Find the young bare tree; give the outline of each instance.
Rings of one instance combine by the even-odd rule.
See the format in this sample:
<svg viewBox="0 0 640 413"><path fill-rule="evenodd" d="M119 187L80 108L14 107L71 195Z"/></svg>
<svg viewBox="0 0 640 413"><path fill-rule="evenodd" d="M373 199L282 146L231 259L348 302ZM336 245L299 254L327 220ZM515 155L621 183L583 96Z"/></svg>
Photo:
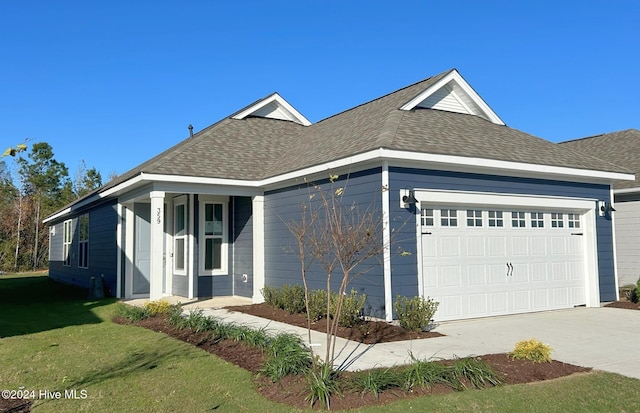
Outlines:
<svg viewBox="0 0 640 413"><path fill-rule="evenodd" d="M359 276L371 269L374 263L369 260L382 255L386 246L383 241L384 218L381 211L374 207L374 200L363 209L358 204L346 202L344 197L348 180L344 180L345 186L336 185L339 177L332 174L326 189L319 185L310 185L312 191L309 196L309 201L301 206L301 220L287 224L289 229L296 239L301 267L307 310L307 320L310 331L309 300L307 279L310 265L315 261L322 269L326 278L327 304L326 314L332 314L327 319L325 363L333 363L335 359L335 349L338 326L349 284ZM333 278L335 274L338 278L339 285L335 293L336 300L333 304L333 314L331 301Z"/></svg>

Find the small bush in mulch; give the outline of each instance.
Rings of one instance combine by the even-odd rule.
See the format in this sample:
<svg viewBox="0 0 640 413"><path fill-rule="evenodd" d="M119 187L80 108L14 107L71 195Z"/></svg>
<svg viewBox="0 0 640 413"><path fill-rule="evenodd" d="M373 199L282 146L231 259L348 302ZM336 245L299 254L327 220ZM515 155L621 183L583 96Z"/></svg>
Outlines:
<svg viewBox="0 0 640 413"><path fill-rule="evenodd" d="M432 331L410 331L399 326L382 321L363 320L351 327L338 326L337 336L347 339L368 344L429 338L442 336L442 334ZM307 319L306 314L302 313L291 314L284 310L272 306L266 303L227 307L226 310L240 312L304 328L307 328ZM311 323L311 328L316 331L323 332L327 332L327 321L325 317Z"/></svg>

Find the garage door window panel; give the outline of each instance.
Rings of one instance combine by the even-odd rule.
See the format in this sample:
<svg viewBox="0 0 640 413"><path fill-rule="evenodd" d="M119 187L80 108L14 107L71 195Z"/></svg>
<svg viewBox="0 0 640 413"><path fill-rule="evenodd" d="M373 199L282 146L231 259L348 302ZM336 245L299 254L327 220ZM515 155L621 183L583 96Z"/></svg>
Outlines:
<svg viewBox="0 0 640 413"><path fill-rule="evenodd" d="M512 228L525 228L526 226L525 212L518 212L514 211L511 215L512 217Z"/></svg>
<svg viewBox="0 0 640 413"><path fill-rule="evenodd" d="M444 227L457 227L458 225L457 214L457 210L453 209L443 209L439 212L441 212L441 226Z"/></svg>
<svg viewBox="0 0 640 413"><path fill-rule="evenodd" d="M493 210L495 211L488 211L488 226L491 228L503 228L504 226L503 211L497 211Z"/></svg>
<svg viewBox="0 0 640 413"><path fill-rule="evenodd" d="M467 227L482 227L483 225L482 212L481 210L468 210L466 211L467 223Z"/></svg>

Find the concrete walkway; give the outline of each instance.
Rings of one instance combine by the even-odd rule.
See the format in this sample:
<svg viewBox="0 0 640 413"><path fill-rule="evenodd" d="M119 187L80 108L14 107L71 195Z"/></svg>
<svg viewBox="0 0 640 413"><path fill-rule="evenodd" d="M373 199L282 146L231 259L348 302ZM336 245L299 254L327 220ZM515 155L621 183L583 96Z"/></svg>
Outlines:
<svg viewBox="0 0 640 413"><path fill-rule="evenodd" d="M553 347L553 359L573 364L616 373L640 379L640 311L605 308L576 308L572 309L441 323L435 330L446 336L435 338L367 345L337 338L337 363L345 363L348 370L361 370L377 367L388 367L409 363L411 359L410 354L417 358L448 358L507 352L511 351L517 341L535 338ZM227 321L259 328L264 327L273 332L285 331L300 335L308 343L308 333L305 329L219 308L213 308L195 304L189 307L202 309L204 313ZM325 351L326 334L312 331L311 343L316 353L322 356Z"/></svg>

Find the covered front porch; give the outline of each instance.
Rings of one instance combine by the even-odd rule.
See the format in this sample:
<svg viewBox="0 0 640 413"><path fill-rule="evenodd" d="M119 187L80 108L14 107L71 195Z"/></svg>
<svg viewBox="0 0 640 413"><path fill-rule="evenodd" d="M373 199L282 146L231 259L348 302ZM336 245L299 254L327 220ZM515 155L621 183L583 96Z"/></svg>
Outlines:
<svg viewBox="0 0 640 413"><path fill-rule="evenodd" d="M253 301L260 301L264 281L263 260L264 251L262 218L263 214L263 194L251 190L215 187L211 185L162 185L154 184L119 196L117 208L119 218L117 230L118 259L117 294L119 298L156 300L168 297L179 297L178 301L192 300L213 297L244 297Z"/></svg>

